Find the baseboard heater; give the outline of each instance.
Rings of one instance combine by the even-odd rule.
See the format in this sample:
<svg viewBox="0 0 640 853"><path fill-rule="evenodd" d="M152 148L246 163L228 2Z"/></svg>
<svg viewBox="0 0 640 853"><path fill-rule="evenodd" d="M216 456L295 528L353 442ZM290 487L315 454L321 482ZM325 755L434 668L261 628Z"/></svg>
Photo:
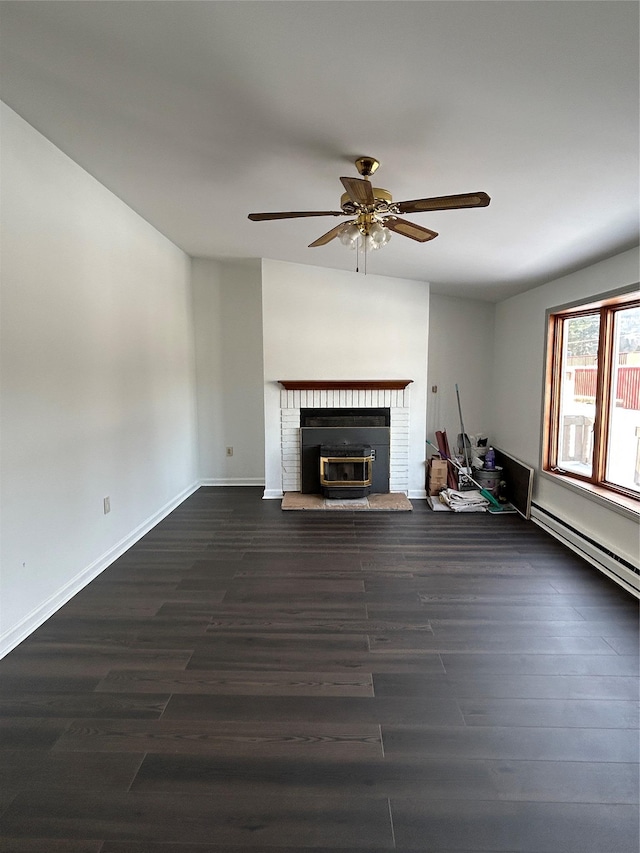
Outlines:
<svg viewBox="0 0 640 853"><path fill-rule="evenodd" d="M531 518L535 523L615 581L622 587L636 597L640 598L640 569L633 564L602 545L538 504L532 503Z"/></svg>

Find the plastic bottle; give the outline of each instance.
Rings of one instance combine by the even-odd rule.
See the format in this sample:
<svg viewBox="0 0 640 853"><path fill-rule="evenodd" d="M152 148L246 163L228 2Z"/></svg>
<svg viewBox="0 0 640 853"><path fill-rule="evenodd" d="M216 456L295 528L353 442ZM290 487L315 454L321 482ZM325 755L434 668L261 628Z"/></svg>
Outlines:
<svg viewBox="0 0 640 853"><path fill-rule="evenodd" d="M493 447L488 447L485 455L484 462L484 468L488 470L495 470L495 453Z"/></svg>

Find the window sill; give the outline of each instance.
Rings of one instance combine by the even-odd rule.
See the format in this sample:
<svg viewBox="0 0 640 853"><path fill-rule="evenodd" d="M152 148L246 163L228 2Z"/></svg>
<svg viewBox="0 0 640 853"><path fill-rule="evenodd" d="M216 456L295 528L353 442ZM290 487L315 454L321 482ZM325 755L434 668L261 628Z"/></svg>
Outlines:
<svg viewBox="0 0 640 853"><path fill-rule="evenodd" d="M544 470L539 473L544 478L561 485L575 492L588 499L593 501L610 510L633 520L640 521L640 502L591 483L585 483L564 475L549 472Z"/></svg>

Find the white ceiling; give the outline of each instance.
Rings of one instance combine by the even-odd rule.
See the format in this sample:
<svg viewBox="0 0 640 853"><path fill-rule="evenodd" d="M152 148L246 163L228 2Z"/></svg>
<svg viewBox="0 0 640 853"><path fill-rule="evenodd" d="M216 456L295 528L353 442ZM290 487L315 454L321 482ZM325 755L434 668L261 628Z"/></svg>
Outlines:
<svg viewBox="0 0 640 853"><path fill-rule="evenodd" d="M337 223L333 217L252 223L246 217L252 211L339 209L340 175L357 176L353 159L368 154L382 161L374 184L389 189L397 200L485 190L493 199L489 208L416 214L406 217L441 234L423 245L397 235L368 261L368 272L432 282L435 291L484 299L501 299L638 244L638 3L632 2L428 0L272 1L61 2L0 2L1 96L6 103L190 255L221 258L266 257L339 269L354 269L354 255L337 241L313 250L306 246Z"/></svg>

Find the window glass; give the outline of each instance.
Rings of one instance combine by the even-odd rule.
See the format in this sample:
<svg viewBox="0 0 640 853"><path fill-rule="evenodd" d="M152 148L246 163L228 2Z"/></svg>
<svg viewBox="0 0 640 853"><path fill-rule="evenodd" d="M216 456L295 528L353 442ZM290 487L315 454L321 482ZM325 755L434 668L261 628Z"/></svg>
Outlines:
<svg viewBox="0 0 640 853"><path fill-rule="evenodd" d="M562 323L562 358L560 384L557 461L558 467L587 477L591 477L593 466L593 432L596 410L596 396L600 318L599 312L565 319Z"/></svg>
<svg viewBox="0 0 640 853"><path fill-rule="evenodd" d="M612 375L606 472L605 478L609 483L640 492L640 305L616 311L613 330Z"/></svg>

